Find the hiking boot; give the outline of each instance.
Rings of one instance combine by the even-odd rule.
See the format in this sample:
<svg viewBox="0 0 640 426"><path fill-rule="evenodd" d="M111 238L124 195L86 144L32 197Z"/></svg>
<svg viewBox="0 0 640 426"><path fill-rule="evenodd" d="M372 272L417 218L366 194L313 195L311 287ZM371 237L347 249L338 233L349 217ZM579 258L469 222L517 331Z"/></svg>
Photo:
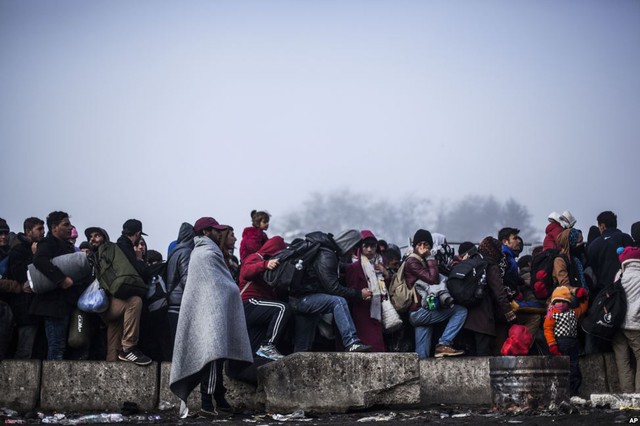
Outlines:
<svg viewBox="0 0 640 426"><path fill-rule="evenodd" d="M285 357L278 351L274 345L263 345L256 351L256 355L268 359L276 361Z"/></svg>
<svg viewBox="0 0 640 426"><path fill-rule="evenodd" d="M435 350L435 355L434 355L436 358L445 357L459 356L464 354L464 350L457 350L450 346L439 344L437 344Z"/></svg>
<svg viewBox="0 0 640 426"><path fill-rule="evenodd" d="M147 356L140 351L137 347L132 347L128 351L120 350L118 356L119 360L123 361L132 362L140 366L144 366L148 365L152 363L152 359Z"/></svg>
<svg viewBox="0 0 640 426"><path fill-rule="evenodd" d="M346 351L349 352L371 352L372 348L372 346L364 344L357 342L358 343L354 343L347 348Z"/></svg>

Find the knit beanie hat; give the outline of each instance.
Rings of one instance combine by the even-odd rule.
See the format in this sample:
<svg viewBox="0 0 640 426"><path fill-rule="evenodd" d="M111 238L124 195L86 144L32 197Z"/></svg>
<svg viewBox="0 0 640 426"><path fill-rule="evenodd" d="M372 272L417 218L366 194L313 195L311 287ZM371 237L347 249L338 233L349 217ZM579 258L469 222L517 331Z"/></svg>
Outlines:
<svg viewBox="0 0 640 426"><path fill-rule="evenodd" d="M640 248L630 246L625 248L620 247L617 251L619 256L619 260L621 264L628 260L640 260Z"/></svg>
<svg viewBox="0 0 640 426"><path fill-rule="evenodd" d="M571 293L568 287L564 286L558 286L553 292L552 294L551 301L552 304L557 301L563 301L569 303L571 303L572 300Z"/></svg>
<svg viewBox="0 0 640 426"><path fill-rule="evenodd" d="M360 231L353 229L342 232L334 238L334 240L338 246L342 254L344 254L355 247L361 240L361 236Z"/></svg>
<svg viewBox="0 0 640 426"><path fill-rule="evenodd" d="M416 247L418 243L423 242L427 242L432 248L433 246L433 239L431 234L428 230L420 229L415 232L412 243L412 247Z"/></svg>
<svg viewBox="0 0 640 426"><path fill-rule="evenodd" d="M10 232L10 229L6 220L1 218L0 219L0 231L3 231L7 233Z"/></svg>
<svg viewBox="0 0 640 426"><path fill-rule="evenodd" d="M458 252L459 256L463 256L472 249L475 248L475 244L471 242L467 241L462 243L461 243L458 249Z"/></svg>
<svg viewBox="0 0 640 426"><path fill-rule="evenodd" d="M639 243L640 241L640 222L635 222L631 227L631 236L636 243Z"/></svg>

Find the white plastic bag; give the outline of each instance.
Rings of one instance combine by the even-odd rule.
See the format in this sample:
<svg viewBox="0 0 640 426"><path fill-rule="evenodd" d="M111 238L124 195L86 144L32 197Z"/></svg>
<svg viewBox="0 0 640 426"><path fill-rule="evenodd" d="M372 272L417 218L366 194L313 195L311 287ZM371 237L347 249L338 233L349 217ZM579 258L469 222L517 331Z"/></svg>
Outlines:
<svg viewBox="0 0 640 426"><path fill-rule="evenodd" d="M384 333L392 333L400 329L404 325L398 313L393 306L389 299L384 299L382 302L382 322Z"/></svg>
<svg viewBox="0 0 640 426"><path fill-rule="evenodd" d="M95 279L85 290L80 297L78 301L78 309L79 309L85 312L94 313L101 313L106 311L109 307L109 299L105 291L100 286L98 279Z"/></svg>

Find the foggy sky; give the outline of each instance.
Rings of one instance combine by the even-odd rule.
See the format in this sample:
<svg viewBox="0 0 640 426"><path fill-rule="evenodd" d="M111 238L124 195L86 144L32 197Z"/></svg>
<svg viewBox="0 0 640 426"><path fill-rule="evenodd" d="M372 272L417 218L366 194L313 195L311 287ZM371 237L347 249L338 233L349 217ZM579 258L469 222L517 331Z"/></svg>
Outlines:
<svg viewBox="0 0 640 426"><path fill-rule="evenodd" d="M531 210L534 225L544 229L548 212L570 209L585 233L599 212L613 209L624 232L640 217L640 201L634 184L640 150L640 1L312 1L60 1L4 0L0 2L0 136L3 160L0 175L4 195L0 215L18 232L25 217L44 217L52 210L66 210L80 231L89 226L103 226L115 238L126 218L142 219L149 246L166 254L166 245L176 237L180 224L207 215L233 226L239 238L253 208L270 210L273 222L305 201L311 193L347 189L390 201L410 194L454 201L472 194L492 194L502 200L512 196Z"/></svg>

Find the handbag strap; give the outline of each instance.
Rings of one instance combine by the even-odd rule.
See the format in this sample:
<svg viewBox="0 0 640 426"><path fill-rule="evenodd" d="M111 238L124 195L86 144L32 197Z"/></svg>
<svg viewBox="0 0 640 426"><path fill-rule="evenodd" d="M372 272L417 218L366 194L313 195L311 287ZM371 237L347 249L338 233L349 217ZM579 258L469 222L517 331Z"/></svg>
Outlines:
<svg viewBox="0 0 640 426"><path fill-rule="evenodd" d="M252 283L252 281L250 281L245 284L240 292L240 296L244 295L243 294L248 288Z"/></svg>

